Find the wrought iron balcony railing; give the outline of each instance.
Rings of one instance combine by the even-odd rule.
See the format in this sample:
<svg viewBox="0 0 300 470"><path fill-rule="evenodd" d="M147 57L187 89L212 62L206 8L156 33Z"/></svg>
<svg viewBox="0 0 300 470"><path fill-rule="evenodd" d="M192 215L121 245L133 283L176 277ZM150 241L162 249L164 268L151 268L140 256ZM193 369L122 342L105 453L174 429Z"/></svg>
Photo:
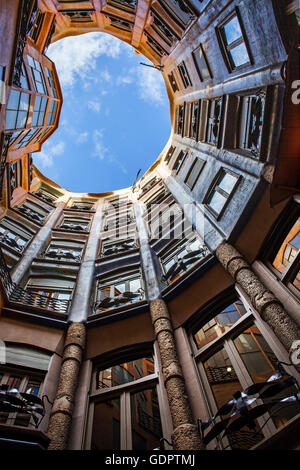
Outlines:
<svg viewBox="0 0 300 470"><path fill-rule="evenodd" d="M47 295L34 292L20 286L13 281L12 281L1 247L0 250L0 273L1 283L4 290L9 301L12 302L30 306L49 310L57 312L66 313L69 311L70 303L70 299L59 299L47 296Z"/></svg>

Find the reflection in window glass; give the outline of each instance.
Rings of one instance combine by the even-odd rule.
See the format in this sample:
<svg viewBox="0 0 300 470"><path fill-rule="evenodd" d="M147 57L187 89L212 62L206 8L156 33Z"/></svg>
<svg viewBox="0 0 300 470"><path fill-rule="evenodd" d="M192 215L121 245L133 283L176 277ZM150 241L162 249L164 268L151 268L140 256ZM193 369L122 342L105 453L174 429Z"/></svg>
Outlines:
<svg viewBox="0 0 300 470"><path fill-rule="evenodd" d="M131 394L131 414L132 436L132 450L150 450L159 447L159 441L162 436L162 432L157 394L155 389L148 389L137 393Z"/></svg>
<svg viewBox="0 0 300 470"><path fill-rule="evenodd" d="M95 406L92 434L91 450L120 450L120 398L111 400L108 400L104 402L98 403Z"/></svg>
<svg viewBox="0 0 300 470"><path fill-rule="evenodd" d="M300 217L295 223L294 223L292 227L279 249L274 259L272 264L278 272L282 273L288 265L292 262L299 251L300 247Z"/></svg>
<svg viewBox="0 0 300 470"><path fill-rule="evenodd" d="M252 326L245 331L234 340L234 344L254 383L257 383L267 381L268 379L276 370L275 366L277 361L276 357L267 343L256 326ZM277 428L281 427L285 423L299 412L299 406L291 404L291 405L284 406L280 405L272 410L272 418L274 423ZM287 389L273 396L271 400L279 400L295 394L299 390L294 386L292 386Z"/></svg>
<svg viewBox="0 0 300 470"><path fill-rule="evenodd" d="M227 44L229 45L240 38L242 35L241 29L239 23L238 19L235 15L224 27L224 31L226 36Z"/></svg>
<svg viewBox="0 0 300 470"><path fill-rule="evenodd" d="M141 378L154 373L154 362L152 356L144 358L138 359L118 365L110 367L104 370L98 370L96 376L96 388L98 389L111 387L125 384Z"/></svg>
<svg viewBox="0 0 300 470"><path fill-rule="evenodd" d="M204 368L218 409L232 399L234 394L238 391L242 391L242 387L239 381L235 371L225 349L223 348L208 359L204 364ZM231 448L248 449L260 441L264 437L256 424L256 428L254 431L245 426L238 431L228 435L228 440ZM255 435L256 431L259 433Z"/></svg>
<svg viewBox="0 0 300 470"><path fill-rule="evenodd" d="M225 332L233 325L246 313L246 309L240 300L238 300L231 304L219 313L213 318L194 334L194 340L196 344L197 348L201 349L204 346L223 334Z"/></svg>

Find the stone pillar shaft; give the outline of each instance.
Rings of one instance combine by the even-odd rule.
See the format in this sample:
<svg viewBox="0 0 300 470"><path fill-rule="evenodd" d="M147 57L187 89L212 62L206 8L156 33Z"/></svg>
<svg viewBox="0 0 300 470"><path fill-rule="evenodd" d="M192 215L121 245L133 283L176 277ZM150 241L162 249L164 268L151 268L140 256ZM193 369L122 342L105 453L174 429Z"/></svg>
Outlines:
<svg viewBox="0 0 300 470"><path fill-rule="evenodd" d="M253 306L258 312L263 320L271 327L277 337L289 353L293 342L300 339L300 331L297 325L284 309L282 305L272 292L270 292L253 272L250 266L240 253L232 246L228 243L224 242L216 249L216 255L226 270L233 278L244 290L249 297Z"/></svg>
<svg viewBox="0 0 300 470"><path fill-rule="evenodd" d="M86 340L86 326L82 323L74 322L69 325L65 340L63 357L56 397L52 408L48 431L48 435L51 440L48 450L63 450L67 449L69 435L71 427L73 407L79 372Z"/></svg>
<svg viewBox="0 0 300 470"><path fill-rule="evenodd" d="M162 299L157 299L150 302L151 319L159 348L161 360L163 377L166 389L174 431L172 435L173 447L177 450L199 450L201 446L200 436L197 427L193 422L193 418L187 394L185 388L185 383L181 366L178 359L172 323L166 304Z"/></svg>

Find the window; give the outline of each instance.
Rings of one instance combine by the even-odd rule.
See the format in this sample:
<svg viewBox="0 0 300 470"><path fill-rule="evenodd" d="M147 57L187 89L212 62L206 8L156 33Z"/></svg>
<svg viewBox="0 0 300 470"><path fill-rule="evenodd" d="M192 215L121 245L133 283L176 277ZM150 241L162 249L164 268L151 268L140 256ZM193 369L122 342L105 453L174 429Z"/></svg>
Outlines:
<svg viewBox="0 0 300 470"><path fill-rule="evenodd" d="M107 4L117 7L119 9L126 11L131 12L135 11L136 4L136 0L107 0Z"/></svg>
<svg viewBox="0 0 300 470"><path fill-rule="evenodd" d="M36 143L41 141L46 135L49 132L50 128L48 127L44 129L43 130L38 136L37 134L37 136L33 141L32 143Z"/></svg>
<svg viewBox="0 0 300 470"><path fill-rule="evenodd" d="M21 206L15 207L16 210L22 214L26 219L27 217L30 219L34 222L42 223L44 219L48 213L48 211L47 211L41 207L39 205L35 204L29 200L26 200Z"/></svg>
<svg viewBox="0 0 300 470"><path fill-rule="evenodd" d="M176 107L175 116L175 133L181 135L183 135L184 126L185 112L185 106L184 104Z"/></svg>
<svg viewBox="0 0 300 470"><path fill-rule="evenodd" d="M33 372L29 372L25 376L23 371L16 370L14 371L0 366L0 387L6 387L10 390L18 391L20 393L24 393L33 395L36 397L40 397L41 386L43 378L40 374L36 374ZM35 422L32 420L31 415L27 412L14 412L0 411L0 423L25 427L34 427ZM38 415L35 415L38 420L42 417ZM18 399L17 395L15 399Z"/></svg>
<svg viewBox="0 0 300 470"><path fill-rule="evenodd" d="M43 126L46 108L48 99L44 97L37 95L35 98L34 108L31 125L34 127L37 126Z"/></svg>
<svg viewBox="0 0 300 470"><path fill-rule="evenodd" d="M178 69L183 82L185 88L192 86L192 83L189 76L186 66L184 62L182 62L182 63L178 65Z"/></svg>
<svg viewBox="0 0 300 470"><path fill-rule="evenodd" d="M172 146L171 146L168 151L166 155L164 160L167 165L168 165L176 149L176 147Z"/></svg>
<svg viewBox="0 0 300 470"><path fill-rule="evenodd" d="M139 271L132 272L117 275L113 274L105 279L106 280L99 279L97 285L95 308L95 312L104 312L113 308L124 306L144 299L144 291L142 285L141 275Z"/></svg>
<svg viewBox="0 0 300 470"><path fill-rule="evenodd" d="M259 158L260 152L263 125L264 105L265 101L264 94L259 93L256 95L241 96L240 98L238 112L239 119L238 124L237 147L241 149L249 150L254 158Z"/></svg>
<svg viewBox="0 0 300 470"><path fill-rule="evenodd" d="M195 12L188 1L172 0L160 0L164 8L171 17L178 23L184 30L192 20L196 18Z"/></svg>
<svg viewBox="0 0 300 470"><path fill-rule="evenodd" d="M77 11L67 11L63 12L63 15L68 16L69 16L71 23L89 23L93 21L91 16L93 12L94 11L85 11L79 10Z"/></svg>
<svg viewBox="0 0 300 470"><path fill-rule="evenodd" d="M5 74L5 67L0 65L0 107L1 109L1 105L5 102L5 80L4 82Z"/></svg>
<svg viewBox="0 0 300 470"><path fill-rule="evenodd" d="M212 78L212 75L206 58L202 44L200 44L200 45L196 50L192 52L193 59L198 73L201 81L204 81L210 78Z"/></svg>
<svg viewBox="0 0 300 470"><path fill-rule="evenodd" d="M73 209L84 210L86 211L93 210L94 206L94 203L92 202L78 201L74 201L71 207Z"/></svg>
<svg viewBox="0 0 300 470"><path fill-rule="evenodd" d="M181 151L178 156L173 166L172 170L177 172L175 173L178 174L183 165L184 162L186 158L188 152Z"/></svg>
<svg viewBox="0 0 300 470"><path fill-rule="evenodd" d="M153 22L151 24L152 29L171 47L178 39L178 36L174 34L174 33L168 25L153 11L152 9L151 14L153 18Z"/></svg>
<svg viewBox="0 0 300 470"><path fill-rule="evenodd" d="M168 73L168 78L172 89L174 93L179 90L175 77L173 72L172 71L169 75Z"/></svg>
<svg viewBox="0 0 300 470"><path fill-rule="evenodd" d="M31 74L32 79L34 86L36 92L45 95L47 95L47 90L42 70L42 68L39 62L30 56L28 55L27 57L30 68Z"/></svg>
<svg viewBox="0 0 300 470"><path fill-rule="evenodd" d="M89 223L90 221L86 219L82 218L70 217L64 217L63 221L59 227L60 229L76 231L87 231L88 229Z"/></svg>
<svg viewBox="0 0 300 470"><path fill-rule="evenodd" d="M44 187L40 187L38 191L33 193L31 194L33 194L47 203L52 205L55 204L56 200L57 200L57 196L44 189L42 188Z"/></svg>
<svg viewBox="0 0 300 470"><path fill-rule="evenodd" d="M58 98L56 87L53 74L51 70L47 67L45 67L46 75L48 80L49 88L50 86L51 96L54 98Z"/></svg>
<svg viewBox="0 0 300 470"><path fill-rule="evenodd" d="M193 189L203 169L206 162L206 161L203 160L197 157L194 161L189 170L184 182L191 190Z"/></svg>
<svg viewBox="0 0 300 470"><path fill-rule="evenodd" d="M40 128L36 129L30 129L26 132L23 135L15 145L14 148L16 149L24 147L26 147L30 142L38 133L40 130Z"/></svg>
<svg viewBox="0 0 300 470"><path fill-rule="evenodd" d="M29 107L30 95L26 93L21 92L11 89L7 106L6 113L6 129L12 129L25 128L27 120Z"/></svg>
<svg viewBox="0 0 300 470"><path fill-rule="evenodd" d="M22 185L22 162L23 161L19 160L18 161L10 165L10 180L11 194L15 188L23 186Z"/></svg>
<svg viewBox="0 0 300 470"><path fill-rule="evenodd" d="M20 84L22 89L28 90L30 89L28 80L27 75L26 69L23 61L22 64L20 76Z"/></svg>
<svg viewBox="0 0 300 470"><path fill-rule="evenodd" d="M195 101L190 104L190 120L189 137L193 138L193 139L197 140L198 136L199 119L200 109L200 101Z"/></svg>
<svg viewBox="0 0 300 470"><path fill-rule="evenodd" d="M250 53L243 30L241 21L237 12L233 12L217 29L218 37L223 56L229 72L232 72L236 69L252 63L250 56Z"/></svg>
<svg viewBox="0 0 300 470"><path fill-rule="evenodd" d="M56 239L52 240L47 250L43 254L42 252L42 257L58 260L65 262L65 261L78 262L80 261L84 245L85 243L68 240Z"/></svg>
<svg viewBox="0 0 300 470"><path fill-rule="evenodd" d="M278 230L280 235L279 239L279 243L275 244L277 250L270 256L271 265L273 270L282 283L287 286L292 293L298 297L300 297L300 221L299 208L293 210L297 213L292 219L288 219L288 223L285 230L282 232L282 226L278 226ZM283 220L282 222L283 227L285 222Z"/></svg>
<svg viewBox="0 0 300 470"><path fill-rule="evenodd" d="M44 14L38 9L33 13L34 15L34 21L30 31L29 34L29 35L35 43L36 42L39 36L41 29L44 17Z"/></svg>
<svg viewBox="0 0 300 470"><path fill-rule="evenodd" d="M56 117L57 107L58 104L57 101L52 100L50 106L49 112L48 115L47 124L48 126L53 124L55 120Z"/></svg>
<svg viewBox="0 0 300 470"><path fill-rule="evenodd" d="M211 416L215 415L218 409L233 399L233 395L238 391L242 391L254 384L267 381L276 371L278 360L269 342L273 342L259 316L255 313L248 311L244 303L236 297L233 301L222 302L225 307L217 307L207 306L198 318L202 318L200 325L192 330L191 339L195 353L195 357L208 401ZM280 427L299 412L299 405L283 406L278 405L270 415L266 414L256 420L254 428L244 426L236 431L218 439L218 444L221 448L242 449L249 449L265 437L269 437L276 429ZM296 387L294 385L275 395L270 399L264 398L263 403L281 399L296 394ZM259 403L254 402L250 407L254 407ZM264 425L268 422L268 426Z"/></svg>
<svg viewBox="0 0 300 470"><path fill-rule="evenodd" d="M156 198L149 205L147 216L147 221L149 225L150 235L152 240L166 239L170 240L176 238L182 239L183 234L187 226L183 211L179 204L177 204L172 196L167 195L158 202Z"/></svg>
<svg viewBox="0 0 300 470"><path fill-rule="evenodd" d="M116 363L109 367L104 368L98 367L94 374L95 380L92 385L92 389L90 393L90 401L93 411L91 420L88 424L90 431L86 447L92 450L150 450L159 447L159 442L163 435L161 422L159 401L157 392L158 380L154 367L152 355L120 363Z"/></svg>
<svg viewBox="0 0 300 470"><path fill-rule="evenodd" d="M209 101L208 113L207 128L207 132L206 141L211 144L218 146L219 142L219 138L221 129L222 105L222 98L217 98Z"/></svg>
<svg viewBox="0 0 300 470"><path fill-rule="evenodd" d="M5 365L0 364L0 379L1 397L4 398L6 393L11 393L12 398L16 397L13 404L18 405L17 401L18 397L17 393L24 393L33 395L42 399L42 390L44 377L48 369L51 356L49 353L23 346L6 343L5 347L6 351L6 361ZM25 412L14 412L0 411L0 423L26 427L34 427L37 421L41 421L42 415L34 411L33 414L36 420L32 420L31 413ZM40 408L39 404L35 401L35 407ZM12 394L9 390L14 390Z"/></svg>
<svg viewBox="0 0 300 470"><path fill-rule="evenodd" d="M219 172L213 184L205 198L204 203L211 211L217 218L220 218L228 204L230 199L236 188L239 181L239 175L235 174L228 170L222 168Z"/></svg>
<svg viewBox="0 0 300 470"><path fill-rule="evenodd" d="M114 239L110 237L108 238L103 240L102 245L101 253L103 257L106 256L116 255L124 253L126 253L131 250L137 249L137 246L135 242L135 239L127 239L119 240L119 238Z"/></svg>
<svg viewBox="0 0 300 470"><path fill-rule="evenodd" d="M38 276L40 277L30 277L26 287L26 297L20 298L20 302L24 301L28 304L37 307L44 308L56 311L64 312L68 311L70 301L75 282L74 280L59 276L49 278ZM17 291L16 296L19 295Z"/></svg>
<svg viewBox="0 0 300 470"><path fill-rule="evenodd" d="M2 218L0 225L0 243L5 245L6 247L11 248L19 252L23 252L24 249L28 243L31 237L31 234L22 228L21 224L17 224L11 221L7 218Z"/></svg>
<svg viewBox="0 0 300 470"><path fill-rule="evenodd" d="M178 279L196 264L204 259L208 253L208 250L201 239L194 235L194 232L187 238L178 240L172 243L171 247L168 247L166 252L160 255L164 273L164 280L168 283L174 282Z"/></svg>

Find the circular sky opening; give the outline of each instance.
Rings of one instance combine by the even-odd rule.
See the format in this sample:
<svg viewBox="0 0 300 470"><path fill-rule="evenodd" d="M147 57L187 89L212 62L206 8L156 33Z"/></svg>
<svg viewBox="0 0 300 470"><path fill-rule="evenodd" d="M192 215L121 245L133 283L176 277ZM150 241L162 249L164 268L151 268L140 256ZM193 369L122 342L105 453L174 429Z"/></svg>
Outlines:
<svg viewBox="0 0 300 470"><path fill-rule="evenodd" d="M152 65L144 56L135 54L133 47L110 35L98 32L64 38L49 46L47 55L56 65L63 96L63 104L58 128L44 144L41 152L33 154L34 163L42 173L61 186L73 192L104 192L127 187L132 185L140 168L142 174L153 164L163 149L169 137L171 127L169 102L162 74L154 68L141 65L141 62Z"/></svg>

